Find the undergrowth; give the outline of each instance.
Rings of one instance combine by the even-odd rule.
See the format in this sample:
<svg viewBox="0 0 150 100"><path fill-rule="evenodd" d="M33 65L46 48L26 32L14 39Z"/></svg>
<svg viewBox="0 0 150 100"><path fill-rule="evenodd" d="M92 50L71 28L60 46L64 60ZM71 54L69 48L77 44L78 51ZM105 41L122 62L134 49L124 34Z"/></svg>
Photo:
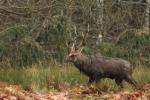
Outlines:
<svg viewBox="0 0 150 100"><path fill-rule="evenodd" d="M46 92L54 90L55 91L59 91L67 89L75 86L76 85L87 85L88 78L79 72L73 65L67 64L48 64L50 65L34 64L36 65L32 65L32 67L20 68L6 68L4 67L0 69L0 81L5 82L12 84L15 84L20 85L25 89L31 89L36 92ZM136 81L141 85L144 84L149 84L150 82L150 69L146 67L146 68L142 66L137 66L134 71L133 76ZM111 90L116 91L118 90L118 86L116 85L114 80L108 79L102 79L100 83L96 85L97 90L98 89L105 91L109 91ZM124 89L132 90L132 86L125 82L124 83ZM94 85L95 87L95 84L93 84Z"/></svg>

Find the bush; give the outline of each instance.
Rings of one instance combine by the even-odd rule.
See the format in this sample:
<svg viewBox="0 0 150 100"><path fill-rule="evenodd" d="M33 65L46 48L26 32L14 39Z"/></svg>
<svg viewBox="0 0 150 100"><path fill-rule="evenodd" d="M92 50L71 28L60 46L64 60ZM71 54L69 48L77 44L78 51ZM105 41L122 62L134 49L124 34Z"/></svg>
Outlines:
<svg viewBox="0 0 150 100"><path fill-rule="evenodd" d="M115 45L112 43L103 43L101 47L100 48L100 52L105 55L108 56L114 57L118 57L123 58L129 60L132 64L137 65L144 64L146 66L150 66L150 64L148 60L149 58L150 60L150 51L149 53L150 49L149 45L150 41L149 43L150 39L150 36L148 34L138 35L134 33L129 33L125 34L122 38L121 37L117 45Z"/></svg>
<svg viewBox="0 0 150 100"><path fill-rule="evenodd" d="M45 61L43 62L48 62L47 60L51 59L52 60L56 60L60 62L62 62L64 58L66 51L65 43L67 38L67 34L70 30L71 28L71 24L65 17L59 16L53 16L55 17L51 17L48 19L48 23L44 30L42 30L37 38L33 37L30 33L28 33L24 27L14 27L7 30L0 34L0 62L1 66L6 66L10 65L11 67L14 66L24 66L31 65L34 63L40 62Z"/></svg>
<svg viewBox="0 0 150 100"><path fill-rule="evenodd" d="M40 34L36 40L37 41L40 43L42 43L43 47L44 50L48 51L52 54L52 58L60 62L63 62L64 57L67 49L66 46L65 46L68 35L67 35L72 29L72 23L68 20L67 19L67 18L60 16L53 16L55 17L50 17L48 21L48 26L47 24L46 29L42 32Z"/></svg>
<svg viewBox="0 0 150 100"><path fill-rule="evenodd" d="M22 28L16 27L18 28L14 28L10 29L4 33L1 33L0 36L0 59L1 57L0 62L1 66L12 66L10 67L17 66L22 66L31 65L31 64L39 61L39 59L43 59L43 56L45 59L46 55L45 56L42 50L41 50L37 47L35 42L33 38L27 33L26 32L24 28Z"/></svg>
<svg viewBox="0 0 150 100"><path fill-rule="evenodd" d="M54 61L55 60L62 63L67 51L67 47L65 45L66 41L67 41L69 36L68 32L73 32L73 23L68 20L64 17L60 16L54 16L49 18L48 17L48 22L46 27L45 25L45 29L42 30L37 38L35 38L29 33L28 33L24 27L15 27L11 28L4 32L0 33L0 62L1 66L5 65L16 66L23 66L32 65L33 63L42 62L44 61L44 63L48 62L50 59ZM106 42L103 43L100 47L100 51L102 55L113 57L117 57L129 60L129 61L135 65L144 64L145 66L149 66L150 64L148 59L150 59L150 49L149 45L150 37L148 34L145 34L139 35L133 32L128 32L121 37L116 46L114 43ZM89 39L88 42L87 46L84 50L87 54L91 54L92 49L89 45L93 43L95 41ZM80 38L79 32L78 30L77 34L79 35L78 38Z"/></svg>

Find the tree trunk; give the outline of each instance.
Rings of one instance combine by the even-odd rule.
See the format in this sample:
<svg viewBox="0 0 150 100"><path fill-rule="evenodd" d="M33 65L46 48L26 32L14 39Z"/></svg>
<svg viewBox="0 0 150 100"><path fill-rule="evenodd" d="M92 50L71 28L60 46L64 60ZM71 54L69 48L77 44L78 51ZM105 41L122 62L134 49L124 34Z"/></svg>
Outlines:
<svg viewBox="0 0 150 100"><path fill-rule="evenodd" d="M102 43L102 34L104 34L103 21L103 16L104 18L103 11L104 7L103 9L104 5L104 0L97 0L98 14L98 23L99 33L96 43L98 45L100 45L101 41ZM101 37L99 37L100 35Z"/></svg>
<svg viewBox="0 0 150 100"><path fill-rule="evenodd" d="M104 33L103 32L103 12L104 0L97 0L98 14L98 23L100 30L100 34Z"/></svg>
<svg viewBox="0 0 150 100"><path fill-rule="evenodd" d="M145 21L145 25L144 28L145 26L147 30L148 28L148 33L150 30L149 31L150 26L150 7L149 9L150 5L150 0L147 0L146 11Z"/></svg>

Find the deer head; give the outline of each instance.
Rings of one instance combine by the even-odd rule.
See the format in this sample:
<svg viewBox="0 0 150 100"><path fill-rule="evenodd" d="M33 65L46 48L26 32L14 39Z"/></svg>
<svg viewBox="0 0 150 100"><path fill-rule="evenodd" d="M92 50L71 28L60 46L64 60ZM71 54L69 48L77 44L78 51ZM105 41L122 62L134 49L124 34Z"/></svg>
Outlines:
<svg viewBox="0 0 150 100"><path fill-rule="evenodd" d="M82 54L83 47L78 49L77 47L76 49L74 42L70 48L69 46L69 50L68 55L66 59L68 61L72 62L76 62L77 60Z"/></svg>
<svg viewBox="0 0 150 100"><path fill-rule="evenodd" d="M67 43L66 44L68 48L68 54L66 60L71 62L75 62L79 59L80 59L83 54L82 55L82 51L84 47L85 43L88 33L84 34L83 32L82 35L82 39L80 43L79 44L78 46L76 40L77 39L77 35L73 38L70 39L72 40Z"/></svg>

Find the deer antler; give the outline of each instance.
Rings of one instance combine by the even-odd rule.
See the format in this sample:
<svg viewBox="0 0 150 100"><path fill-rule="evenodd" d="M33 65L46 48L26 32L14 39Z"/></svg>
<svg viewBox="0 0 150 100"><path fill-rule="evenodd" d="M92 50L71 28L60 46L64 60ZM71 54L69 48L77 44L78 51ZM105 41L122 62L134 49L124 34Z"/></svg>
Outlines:
<svg viewBox="0 0 150 100"><path fill-rule="evenodd" d="M70 36L73 34L69 33L69 35L70 41L66 42L66 46L70 48L71 50L75 50L76 41L77 37L77 30L75 25L74 27L74 32L75 36L74 37ZM71 44L72 44L72 45L71 46Z"/></svg>
<svg viewBox="0 0 150 100"><path fill-rule="evenodd" d="M86 40L88 36L89 30L89 23L88 25L88 31L85 33L82 32L82 38L83 38L81 42L78 47L81 47L85 45Z"/></svg>
<svg viewBox="0 0 150 100"><path fill-rule="evenodd" d="M73 51L74 49L75 51L76 44L77 34L77 30L75 25L74 27L74 35L76 36L72 37L71 34L69 34L71 39L70 40L67 44L66 42L67 47L71 48L69 49ZM86 40L88 36L89 30L89 23L88 25L88 29L86 33L85 33L82 32L81 36L82 34L82 39L78 46L77 47L81 52L83 48L83 47L85 44ZM72 45L71 46L71 44L72 44ZM82 49L81 50L81 48L82 48Z"/></svg>

